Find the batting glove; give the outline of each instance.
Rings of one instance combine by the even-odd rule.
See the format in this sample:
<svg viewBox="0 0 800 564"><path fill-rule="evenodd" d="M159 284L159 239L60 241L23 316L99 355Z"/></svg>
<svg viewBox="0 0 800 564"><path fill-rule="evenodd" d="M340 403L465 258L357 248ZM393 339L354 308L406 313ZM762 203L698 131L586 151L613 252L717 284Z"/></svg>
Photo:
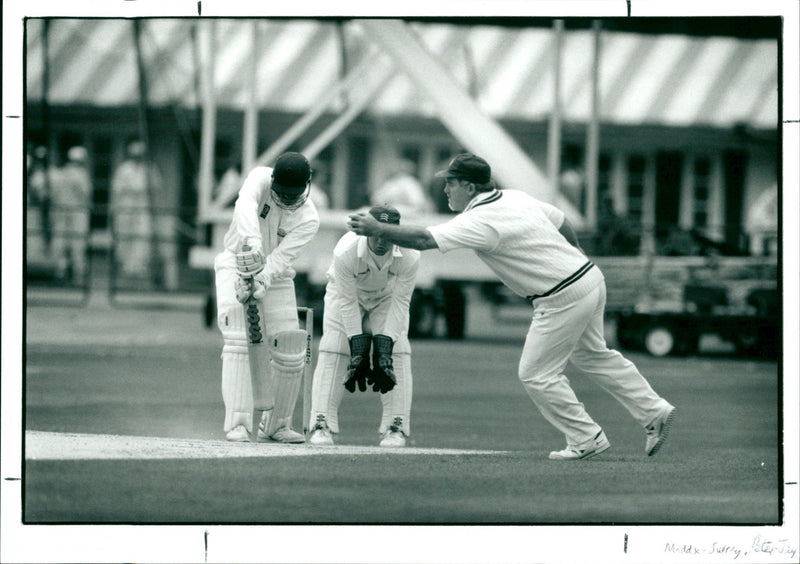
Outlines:
<svg viewBox="0 0 800 564"><path fill-rule="evenodd" d="M247 302L251 296L252 292L252 282L250 278L237 277L235 284L235 293L237 301L243 304Z"/></svg>
<svg viewBox="0 0 800 564"><path fill-rule="evenodd" d="M354 393L357 385L360 392L366 391L367 387L367 381L372 378L369 354L372 336L365 333L351 337L349 341L351 357L347 369L347 378L344 383L345 388L350 392Z"/></svg>
<svg viewBox="0 0 800 564"><path fill-rule="evenodd" d="M236 254L236 262L237 272L243 277L251 277L261 272L264 268L266 264L266 259L261 249L261 245L254 240L250 239L246 243L242 245L242 250Z"/></svg>
<svg viewBox="0 0 800 564"><path fill-rule="evenodd" d="M270 285L270 280L265 271L261 271L253 277L253 281L254 287L252 295L255 299L259 300L263 300Z"/></svg>
<svg viewBox="0 0 800 564"><path fill-rule="evenodd" d="M251 297L261 301L266 297L266 292L270 284L268 276L262 271L254 276L248 277L238 276L235 285L236 300L242 303L246 303Z"/></svg>
<svg viewBox="0 0 800 564"><path fill-rule="evenodd" d="M373 338L373 381L371 382L373 391L377 391L383 394L393 389L396 384L396 378L393 371L393 363L392 354L394 342L391 338L385 335L375 335Z"/></svg>

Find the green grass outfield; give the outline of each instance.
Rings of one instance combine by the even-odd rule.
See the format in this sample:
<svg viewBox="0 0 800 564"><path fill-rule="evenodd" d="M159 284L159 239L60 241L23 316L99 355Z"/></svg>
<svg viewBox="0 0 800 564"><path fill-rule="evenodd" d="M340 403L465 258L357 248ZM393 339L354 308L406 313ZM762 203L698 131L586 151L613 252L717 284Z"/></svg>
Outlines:
<svg viewBox="0 0 800 564"><path fill-rule="evenodd" d="M579 397L606 432L613 448L595 459L574 463L548 461L548 451L563 448L563 439L536 411L515 376L522 338L413 342L414 396L410 450L388 452L376 448L380 401L375 393L345 394L340 416L342 431L334 448L263 444L230 445L224 441L219 378L221 341L216 331L203 329L197 315L152 311L33 307L28 310L24 426L30 433L22 487L25 523L254 524L700 524L775 525L782 516L778 363L717 356L663 359L629 354L656 390L679 408L669 440L654 458L644 455L644 432L614 399L578 373L567 371ZM85 457L59 454L58 444L67 444L60 433L152 438L135 440L116 457L90 440ZM160 445L168 451L148 458ZM302 421L298 402L296 428Z"/></svg>

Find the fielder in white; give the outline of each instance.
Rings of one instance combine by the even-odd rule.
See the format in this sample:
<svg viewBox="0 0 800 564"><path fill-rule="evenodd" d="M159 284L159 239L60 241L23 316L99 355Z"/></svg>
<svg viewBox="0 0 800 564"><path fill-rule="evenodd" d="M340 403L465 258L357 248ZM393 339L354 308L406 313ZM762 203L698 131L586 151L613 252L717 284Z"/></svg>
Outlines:
<svg viewBox="0 0 800 564"><path fill-rule="evenodd" d="M437 174L446 178L445 192L451 209L461 213L445 224L424 228L383 224L366 214L350 215L349 228L357 234L381 237L397 245L422 250L437 248L443 253L458 248L471 248L512 291L527 298L533 305L533 316L522 353L518 375L528 395L546 419L566 437L566 449L550 452L549 458L555 460L577 460L590 458L608 449L610 444L601 427L592 419L576 396L563 372L569 360L618 400L646 430L646 455L654 455L666 440L676 409L655 392L633 364L618 352L608 348L603 335L606 290L603 274L582 252L574 231L560 210L517 190L497 190L491 178L491 168L485 160L470 153L463 153L454 158L447 169Z"/></svg>
<svg viewBox="0 0 800 564"><path fill-rule="evenodd" d="M277 159L274 168L256 167L246 177L235 204L232 223L224 238L224 250L216 256L214 264L217 301L218 325L223 336L222 365L222 394L225 407L224 430L229 441L247 441L251 425L253 399L243 304L252 296L260 300L269 342L284 342L275 338L283 332L299 330L299 325L292 264L305 245L314 237L319 227L319 219L315 206L308 197L311 172L307 159L299 153L285 153ZM305 437L292 429L292 418L300 386L306 348L303 344L302 350L273 350L267 377L272 379L274 392L274 407L271 414L265 413L258 430L258 440L272 440L285 443L302 443Z"/></svg>
<svg viewBox="0 0 800 564"><path fill-rule="evenodd" d="M313 379L311 420L315 422L308 443L315 445L334 445L333 435L339 433L338 411L345 388L350 392L372 390L381 394L382 416L378 431L381 437L379 444L384 447L404 447L410 432L410 415L412 396L411 350L407 335L409 326L409 309L419 263L420 252L410 249L401 249L378 236L362 237L347 232L336 245L327 277L322 337L319 346L318 360ZM379 223L400 224L400 212L389 204L371 207L369 214ZM370 366L370 346L372 351Z"/></svg>

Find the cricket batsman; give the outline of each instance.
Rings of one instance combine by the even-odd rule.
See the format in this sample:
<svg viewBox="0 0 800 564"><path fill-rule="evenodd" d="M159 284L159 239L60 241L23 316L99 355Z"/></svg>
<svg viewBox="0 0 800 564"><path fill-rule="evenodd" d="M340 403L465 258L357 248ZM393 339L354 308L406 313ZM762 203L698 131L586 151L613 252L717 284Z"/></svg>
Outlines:
<svg viewBox="0 0 800 564"><path fill-rule="evenodd" d="M257 433L258 440L270 440L282 443L303 443L305 437L292 429L292 417L299 392L306 346L286 348L283 344L293 341L282 336L297 334L299 326L292 264L305 245L314 237L319 227L318 212L308 197L311 173L307 159L300 153L286 152L276 160L274 167L255 167L246 177L235 203L232 222L224 238L224 249L214 260L218 326L223 336L221 389L225 408L224 430L228 441L247 442L250 433ZM260 363L262 371L258 378L266 378L273 408L263 414L258 430L252 429L254 398L248 354L248 322L243 304L250 303L251 298L255 299L263 321L266 342L270 344L268 358Z"/></svg>
<svg viewBox="0 0 800 564"><path fill-rule="evenodd" d="M323 333L320 344L312 391L311 421L315 423L309 438L311 445L334 445L333 435L339 433L338 410L345 390L351 393L368 391L379 392L382 404L382 416L378 430L381 447L404 447L410 432L410 412L412 396L411 350L407 335L409 326L409 309L419 263L420 251L399 248L379 236L364 237L348 232L337 243L329 270L324 302ZM400 224L400 212L390 205L376 205L368 213L379 223Z"/></svg>

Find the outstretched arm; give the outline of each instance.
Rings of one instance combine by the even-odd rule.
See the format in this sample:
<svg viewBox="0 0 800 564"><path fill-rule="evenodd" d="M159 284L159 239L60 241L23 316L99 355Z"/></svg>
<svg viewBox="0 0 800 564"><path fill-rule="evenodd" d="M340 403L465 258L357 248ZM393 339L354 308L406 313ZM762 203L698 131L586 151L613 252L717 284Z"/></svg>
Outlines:
<svg viewBox="0 0 800 564"><path fill-rule="evenodd" d="M348 228L360 236L380 236L391 243L402 247L420 250L425 250L438 248L437 243L427 229L421 227L390 224L380 222L366 212L349 215Z"/></svg>

